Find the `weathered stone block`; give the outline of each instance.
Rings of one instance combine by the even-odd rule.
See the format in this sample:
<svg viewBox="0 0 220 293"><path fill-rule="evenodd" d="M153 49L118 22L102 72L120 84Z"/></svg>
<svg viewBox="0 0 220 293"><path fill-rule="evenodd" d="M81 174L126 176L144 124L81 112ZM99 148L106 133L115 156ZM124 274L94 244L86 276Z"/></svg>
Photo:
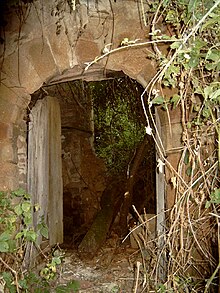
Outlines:
<svg viewBox="0 0 220 293"><path fill-rule="evenodd" d="M21 112L18 106L11 103L7 101L3 98L0 98L0 121L8 123L16 123L18 119L19 115Z"/></svg>
<svg viewBox="0 0 220 293"><path fill-rule="evenodd" d="M56 74L56 73L59 74L58 68L57 68L54 57L53 56L50 48L45 39L44 40L41 38L31 40L28 52L29 55L27 57L32 63L34 67L34 68L43 81L47 80L50 77Z"/></svg>
<svg viewBox="0 0 220 293"><path fill-rule="evenodd" d="M77 42L76 51L76 55L78 59L78 62L81 63L89 62L94 60L96 56L99 56L101 52L98 46L93 40L85 39L81 39Z"/></svg>
<svg viewBox="0 0 220 293"><path fill-rule="evenodd" d="M60 35L56 35L56 30L55 26L50 26L47 30L47 38L48 44L52 51L53 57L58 68L60 73L69 68L73 68L74 66L78 64L77 61L75 54L75 49L68 38L68 36L64 33L66 32L61 32Z"/></svg>
<svg viewBox="0 0 220 293"><path fill-rule="evenodd" d="M158 113L160 117L160 122L162 126L166 126L168 128L171 122L172 125L176 123L180 124L181 122L181 109L182 108L178 107L174 109L169 108L169 113L163 109L158 107ZM175 94L175 90L171 90L167 89L169 90L163 90L163 94L168 98L172 97L173 94Z"/></svg>
<svg viewBox="0 0 220 293"><path fill-rule="evenodd" d="M12 124L0 122L0 141L2 140L9 139L13 137L13 126Z"/></svg>
<svg viewBox="0 0 220 293"><path fill-rule="evenodd" d="M182 125L178 123L174 123L176 124L165 125L161 127L162 139L164 146L166 151L171 152L176 150L174 149L177 149L182 146Z"/></svg>
<svg viewBox="0 0 220 293"><path fill-rule="evenodd" d="M16 178L18 174L17 169L17 168L16 164L7 162L0 162L0 170L1 170L0 174L0 178L5 177L9 177Z"/></svg>
<svg viewBox="0 0 220 293"><path fill-rule="evenodd" d="M0 86L0 99L4 99L4 100L16 105L20 107L20 106L24 107L24 105L28 105L31 98L31 96L22 88L16 88L16 92L14 89L12 85L8 84L8 85L1 83Z"/></svg>
<svg viewBox="0 0 220 293"><path fill-rule="evenodd" d="M18 177L14 176L16 177L9 176L5 176L1 177L0 175L0 191L14 190L18 189L19 186Z"/></svg>
<svg viewBox="0 0 220 293"><path fill-rule="evenodd" d="M11 162L16 163L17 161L17 153L11 141L7 140L2 140L4 141L0 141L0 162Z"/></svg>
<svg viewBox="0 0 220 293"><path fill-rule="evenodd" d="M19 56L17 52L5 58L3 65L3 69L7 74L7 75L13 82L16 86L17 87L25 88L26 89L31 93L41 86L43 82L42 80L37 73L33 65L30 61L28 57L27 50L27 46L30 46L30 44L25 44L24 46L19 49L20 50L19 54Z"/></svg>

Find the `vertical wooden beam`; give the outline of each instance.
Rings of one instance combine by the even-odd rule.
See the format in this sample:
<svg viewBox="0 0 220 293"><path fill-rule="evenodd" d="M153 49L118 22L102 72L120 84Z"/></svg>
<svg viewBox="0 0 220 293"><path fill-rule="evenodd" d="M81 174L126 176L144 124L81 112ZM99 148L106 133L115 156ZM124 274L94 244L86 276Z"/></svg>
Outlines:
<svg viewBox="0 0 220 293"><path fill-rule="evenodd" d="M162 173L157 170L156 173L156 205L157 221L156 228L157 226L158 244L158 256L160 256L159 260L158 275L159 280L163 283L165 281L166 273L166 261L165 252L162 251L165 243L165 181L164 172ZM155 108L156 126L158 131L158 135L162 138L161 131L161 125L159 115L156 108ZM159 146L160 146L159 138L160 137L156 136L156 140ZM156 161L160 158L158 154L158 152L156 152Z"/></svg>
<svg viewBox="0 0 220 293"><path fill-rule="evenodd" d="M42 100L38 100L36 104L32 110L30 115L31 121L29 125L28 148L28 190L32 197L32 203L35 205L39 205L39 210L34 211L33 218L34 226L36 226L43 218L49 229L49 241L50 245L63 242L63 201L62 178L61 142L61 121L59 104L56 98L48 96ZM38 245L43 240L40 236L38 239Z"/></svg>

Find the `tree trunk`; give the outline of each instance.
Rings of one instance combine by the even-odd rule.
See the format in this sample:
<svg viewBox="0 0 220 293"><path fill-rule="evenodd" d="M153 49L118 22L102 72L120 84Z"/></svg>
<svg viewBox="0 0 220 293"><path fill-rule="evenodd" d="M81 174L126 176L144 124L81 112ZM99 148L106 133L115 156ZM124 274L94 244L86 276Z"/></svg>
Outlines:
<svg viewBox="0 0 220 293"><path fill-rule="evenodd" d="M124 194L124 198L122 207L120 215L120 227L122 235L126 233L127 231L127 217L129 213L129 209L131 208L133 197L133 187L135 182L135 178L137 174L140 165L143 160L145 153L146 146L149 141L149 136L145 135L144 139L138 149L134 158L133 165L130 172L129 177L127 181L127 188L125 193Z"/></svg>
<svg viewBox="0 0 220 293"><path fill-rule="evenodd" d="M92 225L83 239L78 248L79 254L80 252L81 257L86 258L91 258L94 256L98 249L100 249L106 239L112 223L116 215L120 209L123 197L124 187L121 182L116 182L112 184L109 184L103 193L101 200L101 209L98 213Z"/></svg>
<svg viewBox="0 0 220 293"><path fill-rule="evenodd" d="M143 141L138 149L133 161L133 165L131 170L130 175L126 183L118 181L108 185L102 196L101 203L101 209L98 213L92 225L83 239L78 248L78 250L82 257L87 258L92 258L105 241L112 223L120 210L120 216L119 231L121 235L127 232L127 217L132 203L133 195L133 189L139 167L144 157L147 144L149 141L149 137L146 135Z"/></svg>

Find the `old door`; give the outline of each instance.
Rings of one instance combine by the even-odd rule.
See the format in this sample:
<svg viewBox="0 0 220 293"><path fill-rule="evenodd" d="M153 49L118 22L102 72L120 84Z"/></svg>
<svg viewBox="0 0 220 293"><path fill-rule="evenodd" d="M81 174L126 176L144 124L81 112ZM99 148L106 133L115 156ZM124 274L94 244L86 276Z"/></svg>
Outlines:
<svg viewBox="0 0 220 293"><path fill-rule="evenodd" d="M62 198L63 194L62 185L62 173L61 150L61 126L60 109L59 104L56 98L47 96L42 100L39 99L31 111L30 116L28 139L28 192L31 194L33 203L36 207L33 215L34 225L36 225L43 221L48 225L49 231L49 241L50 245L63 242L63 202ZM42 239L39 236L38 243L39 245Z"/></svg>

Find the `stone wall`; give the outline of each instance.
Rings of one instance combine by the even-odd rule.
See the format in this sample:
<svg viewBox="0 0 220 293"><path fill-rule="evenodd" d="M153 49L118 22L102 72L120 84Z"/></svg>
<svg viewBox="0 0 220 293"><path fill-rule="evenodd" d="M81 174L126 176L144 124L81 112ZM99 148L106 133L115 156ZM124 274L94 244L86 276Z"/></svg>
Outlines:
<svg viewBox="0 0 220 293"><path fill-rule="evenodd" d="M60 1L47 0L43 1L37 0L32 3L25 4L20 0L20 7L21 15L12 9L0 12L5 14L0 24L4 24L4 33L1 37L2 44L0 48L1 68L0 103L0 190L15 189L20 185L24 185L25 167L25 150L24 130L23 126L25 122L23 118L31 98L30 95L43 85L49 85L69 80L81 79L88 80L99 80L107 78L110 73L113 78L115 72L122 72L139 81L144 87L155 74L153 61L148 58L151 49L150 45L126 49L122 48L113 54L109 55L94 64L85 72L86 65L100 55L107 44L112 44L111 49L119 48L124 38L140 42L144 42L148 40L149 27L144 26L140 11L141 11L140 3L134 0L114 1L79 0L73 10L67 5L63 7ZM166 129L164 139L170 139ZM179 132L174 139L179 142ZM80 149L86 148L82 142ZM167 129L167 124L163 126ZM69 138L74 140L74 136ZM85 141L90 138L86 137Z"/></svg>
<svg viewBox="0 0 220 293"><path fill-rule="evenodd" d="M147 82L153 75L154 71L152 62L146 58L148 53L141 48L129 50L123 50L108 57L95 64L85 73L85 63L93 60L100 55L106 44L112 43L112 48L117 48L125 37L131 40L146 40L148 28L143 28L143 23L139 16L138 2L129 0L112 2L104 1L78 1L74 11L69 7L55 6L58 2L48 0L46 1L34 1L34 3L24 4L19 8L26 17L22 19L16 11L11 9L0 12L5 15L3 21L5 34L2 36L3 44L0 49L1 63L0 108L0 120L1 126L0 141L1 147L0 156L1 160L0 189L13 189L18 187L20 179L18 175L19 171L17 166L18 158L18 149L17 140L19 135L23 135L23 129L19 126L22 120L30 99L30 95L41 87L43 83L47 84L60 81L77 79L98 80L105 78L108 73L114 71L122 71L134 78ZM60 34L58 29L60 24Z"/></svg>

